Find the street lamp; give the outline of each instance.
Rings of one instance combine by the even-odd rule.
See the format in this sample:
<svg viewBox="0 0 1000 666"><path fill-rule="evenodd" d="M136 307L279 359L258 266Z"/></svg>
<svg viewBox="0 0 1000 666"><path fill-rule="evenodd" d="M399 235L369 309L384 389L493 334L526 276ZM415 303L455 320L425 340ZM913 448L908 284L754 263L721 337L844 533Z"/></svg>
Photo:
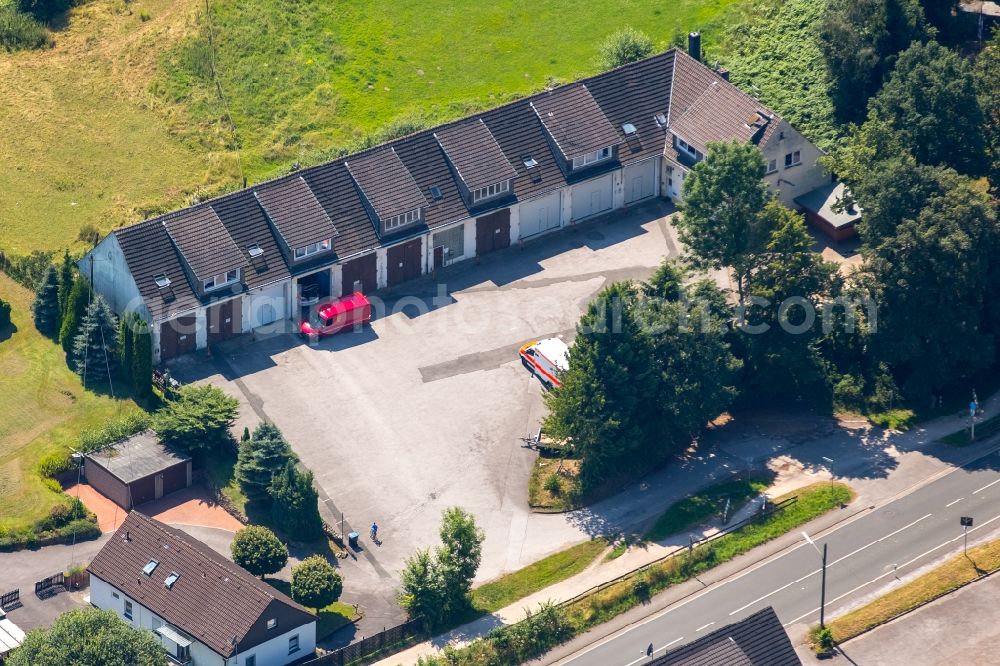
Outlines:
<svg viewBox="0 0 1000 666"><path fill-rule="evenodd" d="M805 540L820 554L822 559L821 576L821 591L820 614L820 627L825 628L825 597L826 577L827 555L827 543L824 542L822 552L805 531L800 532Z"/></svg>

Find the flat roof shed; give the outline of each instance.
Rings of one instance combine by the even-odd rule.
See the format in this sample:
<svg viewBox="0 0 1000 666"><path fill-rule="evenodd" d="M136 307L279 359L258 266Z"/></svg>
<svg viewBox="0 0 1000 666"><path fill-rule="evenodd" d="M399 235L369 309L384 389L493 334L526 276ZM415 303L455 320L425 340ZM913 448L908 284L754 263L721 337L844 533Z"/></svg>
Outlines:
<svg viewBox="0 0 1000 666"><path fill-rule="evenodd" d="M127 510L137 505L190 486L192 481L191 457L172 450L161 443L154 432L147 430L131 437L85 455L84 473L89 484L122 507Z"/></svg>
<svg viewBox="0 0 1000 666"><path fill-rule="evenodd" d="M801 207L808 222L836 241L846 240L857 235L856 225L862 219L862 210L854 203L842 208L840 204L847 193L844 183L833 182L814 189L796 198L794 202Z"/></svg>

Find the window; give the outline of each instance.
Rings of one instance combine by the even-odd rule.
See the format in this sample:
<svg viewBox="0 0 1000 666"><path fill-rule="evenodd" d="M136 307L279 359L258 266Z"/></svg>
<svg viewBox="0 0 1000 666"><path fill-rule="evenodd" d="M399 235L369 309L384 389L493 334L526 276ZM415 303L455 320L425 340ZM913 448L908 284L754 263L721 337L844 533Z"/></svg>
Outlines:
<svg viewBox="0 0 1000 666"><path fill-rule="evenodd" d="M262 256L264 252L262 248L257 243L253 243L247 246L248 255L252 258L256 258Z"/></svg>
<svg viewBox="0 0 1000 666"><path fill-rule="evenodd" d="M133 604L131 600L126 600L124 604L124 610L123 614L126 619L131 621L133 618Z"/></svg>
<svg viewBox="0 0 1000 666"><path fill-rule="evenodd" d="M161 289L167 288L172 284L168 277L164 274L159 274L154 277L154 281L157 287Z"/></svg>
<svg viewBox="0 0 1000 666"><path fill-rule="evenodd" d="M143 572L148 578L154 571L159 563L156 559L152 559L143 567Z"/></svg>
<svg viewBox="0 0 1000 666"><path fill-rule="evenodd" d="M416 209L387 219L385 221L385 227L386 231L410 224L420 220L420 209Z"/></svg>
<svg viewBox="0 0 1000 666"><path fill-rule="evenodd" d="M608 159L611 155L611 147L605 147L582 156L573 158L573 169L578 169L603 160Z"/></svg>
<svg viewBox="0 0 1000 666"><path fill-rule="evenodd" d="M490 185L486 187L473 191L473 201L477 202L494 197L509 191L509 181L503 181L503 182Z"/></svg>
<svg viewBox="0 0 1000 666"><path fill-rule="evenodd" d="M659 128L665 129L667 125L667 119L664 113L658 113L654 115L654 120Z"/></svg>
<svg viewBox="0 0 1000 666"><path fill-rule="evenodd" d="M786 154L784 160L784 164L785 168L795 166L801 163L800 156L800 151L794 151Z"/></svg>
<svg viewBox="0 0 1000 666"><path fill-rule="evenodd" d="M277 620L274 618L272 618L267 620L266 626L268 630L272 630L276 628L277 624Z"/></svg>
<svg viewBox="0 0 1000 666"><path fill-rule="evenodd" d="M330 250L332 246L332 239L327 239L322 241L305 246L306 247L296 248L294 252L294 256L295 260L299 260L317 253Z"/></svg>
<svg viewBox="0 0 1000 666"><path fill-rule="evenodd" d="M291 655L300 650L299 643L299 635L295 635L289 638L288 647L288 654Z"/></svg>
<svg viewBox="0 0 1000 666"><path fill-rule="evenodd" d="M244 666L256 666L256 659L255 655L247 655L244 660Z"/></svg>
<svg viewBox="0 0 1000 666"><path fill-rule="evenodd" d="M695 148L679 137L676 138L678 147L684 151L684 152L698 160L703 159L703 154Z"/></svg>
<svg viewBox="0 0 1000 666"><path fill-rule="evenodd" d="M773 173L777 171L777 159L769 159L767 167L767 174Z"/></svg>
<svg viewBox="0 0 1000 666"><path fill-rule="evenodd" d="M430 193L433 200L439 200L443 197L443 193L437 185L432 185L430 188Z"/></svg>
<svg viewBox="0 0 1000 666"><path fill-rule="evenodd" d="M233 283L239 281L240 272L239 269L233 269L223 274L217 275L203 281L203 286L205 291L216 289Z"/></svg>
<svg viewBox="0 0 1000 666"><path fill-rule="evenodd" d="M120 599L120 595L116 592L113 592L112 595L114 599Z"/></svg>
<svg viewBox="0 0 1000 666"><path fill-rule="evenodd" d="M523 163L526 169L532 169L538 166L538 164L536 160L530 156L525 156L523 159Z"/></svg>
<svg viewBox="0 0 1000 666"><path fill-rule="evenodd" d="M179 578L179 574L175 572L171 572L166 578L164 582L164 586L168 589L172 589L173 586Z"/></svg>

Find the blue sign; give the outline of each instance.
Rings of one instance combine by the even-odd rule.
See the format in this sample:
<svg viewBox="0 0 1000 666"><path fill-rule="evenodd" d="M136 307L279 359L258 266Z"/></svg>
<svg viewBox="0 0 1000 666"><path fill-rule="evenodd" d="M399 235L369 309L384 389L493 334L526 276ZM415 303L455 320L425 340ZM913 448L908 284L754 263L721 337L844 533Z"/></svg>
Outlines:
<svg viewBox="0 0 1000 666"><path fill-rule="evenodd" d="M969 403L969 407L970 415L974 416L976 414L978 407L978 403L974 401Z"/></svg>

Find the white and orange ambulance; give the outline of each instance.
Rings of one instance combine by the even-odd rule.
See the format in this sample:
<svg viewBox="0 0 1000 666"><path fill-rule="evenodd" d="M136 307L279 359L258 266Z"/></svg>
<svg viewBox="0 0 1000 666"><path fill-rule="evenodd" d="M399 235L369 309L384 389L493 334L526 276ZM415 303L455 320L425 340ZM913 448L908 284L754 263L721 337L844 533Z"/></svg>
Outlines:
<svg viewBox="0 0 1000 666"><path fill-rule="evenodd" d="M521 347L519 353L523 364L548 387L560 386L559 375L568 369L568 356L569 348L563 341L557 338L548 338L541 340L528 342Z"/></svg>

